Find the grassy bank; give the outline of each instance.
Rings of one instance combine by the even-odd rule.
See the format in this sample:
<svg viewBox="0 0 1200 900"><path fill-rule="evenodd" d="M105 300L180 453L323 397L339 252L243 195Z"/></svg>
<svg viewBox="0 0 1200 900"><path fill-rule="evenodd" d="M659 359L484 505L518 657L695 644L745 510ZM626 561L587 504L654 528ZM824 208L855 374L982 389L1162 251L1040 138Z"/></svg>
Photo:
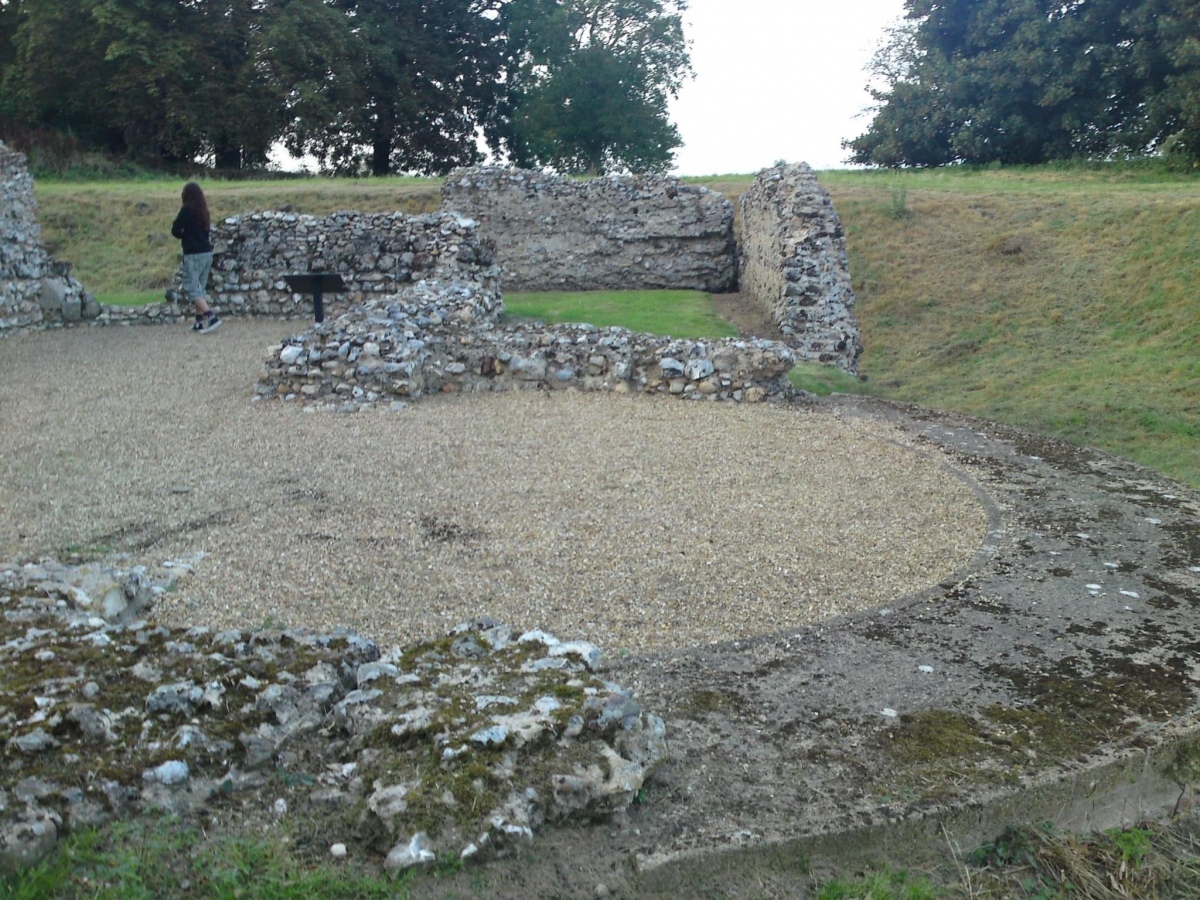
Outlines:
<svg viewBox="0 0 1200 900"><path fill-rule="evenodd" d="M1200 273L1200 178L1175 175L1150 167L1080 167L1070 168L821 173L846 228L865 348L862 370L875 394L995 419L1116 452L1200 488L1200 304L1194 286ZM167 229L178 207L178 181L38 183L43 233L59 258L74 264L75 274L97 294L149 296L168 285L179 252ZM216 216L283 207L319 215L339 209L427 211L438 204L440 181L421 179L345 180L307 179L298 181L205 183ZM735 199L752 183L749 174L692 179Z"/></svg>
<svg viewBox="0 0 1200 900"><path fill-rule="evenodd" d="M1194 286L1200 270L1200 180L1137 171L1112 173L1087 170L836 175L826 179L846 228L866 352L861 367L879 394L1015 424L1128 456L1170 476L1200 487L1200 302Z"/></svg>

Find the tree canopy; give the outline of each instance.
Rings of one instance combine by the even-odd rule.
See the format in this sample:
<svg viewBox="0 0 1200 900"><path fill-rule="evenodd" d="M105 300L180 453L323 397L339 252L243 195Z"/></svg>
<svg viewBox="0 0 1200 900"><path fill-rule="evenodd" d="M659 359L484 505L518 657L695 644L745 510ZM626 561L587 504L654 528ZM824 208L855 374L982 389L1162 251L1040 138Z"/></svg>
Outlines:
<svg viewBox="0 0 1200 900"><path fill-rule="evenodd" d="M500 159L573 171L665 169L680 142L665 105L691 70L681 20L686 0L0 0L0 122L69 133L85 145L158 165L201 160L227 170L264 164L270 147L281 141L291 152L313 154L326 168L343 173L439 172L480 160L485 145Z"/></svg>
<svg viewBox="0 0 1200 900"><path fill-rule="evenodd" d="M955 162L1035 164L1051 160L1149 154L1165 146L1200 157L1200 5L1190 0L907 0L904 24L892 30L873 60L871 93L877 104L868 132L845 143L853 162L887 166L929 166Z"/></svg>
<svg viewBox="0 0 1200 900"><path fill-rule="evenodd" d="M519 164L548 166L565 172L598 174L615 169L658 171L668 169L681 140L667 113L668 98L675 95L692 71L682 27L683 0L566 0L516 0L513 17L521 22L521 42L516 46L512 114L504 134L511 155Z"/></svg>

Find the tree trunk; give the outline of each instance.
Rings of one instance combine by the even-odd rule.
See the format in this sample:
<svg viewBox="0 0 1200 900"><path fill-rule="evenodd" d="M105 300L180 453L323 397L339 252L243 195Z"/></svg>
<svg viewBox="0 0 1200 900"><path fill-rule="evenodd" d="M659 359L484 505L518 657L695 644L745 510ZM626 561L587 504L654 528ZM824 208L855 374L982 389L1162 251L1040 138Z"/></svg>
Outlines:
<svg viewBox="0 0 1200 900"><path fill-rule="evenodd" d="M371 164L372 174L376 176L384 176L391 173L391 162L392 140L390 135L375 134L372 146L372 160Z"/></svg>
<svg viewBox="0 0 1200 900"><path fill-rule="evenodd" d="M215 167L219 170L237 170L241 168L241 148L236 146L226 146L215 147L214 156Z"/></svg>

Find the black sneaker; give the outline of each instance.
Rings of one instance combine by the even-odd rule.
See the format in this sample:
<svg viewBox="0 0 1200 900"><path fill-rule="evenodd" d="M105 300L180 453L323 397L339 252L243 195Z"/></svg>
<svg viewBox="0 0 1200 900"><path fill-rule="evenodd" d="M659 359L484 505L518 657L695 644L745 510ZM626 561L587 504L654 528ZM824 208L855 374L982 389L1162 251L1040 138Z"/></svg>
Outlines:
<svg viewBox="0 0 1200 900"><path fill-rule="evenodd" d="M197 332L201 332L205 330L205 326L204 322L201 318L197 317L195 320L191 330Z"/></svg>
<svg viewBox="0 0 1200 900"><path fill-rule="evenodd" d="M202 324L201 333L210 333L219 328L222 323L218 317L212 314L210 314L206 320Z"/></svg>

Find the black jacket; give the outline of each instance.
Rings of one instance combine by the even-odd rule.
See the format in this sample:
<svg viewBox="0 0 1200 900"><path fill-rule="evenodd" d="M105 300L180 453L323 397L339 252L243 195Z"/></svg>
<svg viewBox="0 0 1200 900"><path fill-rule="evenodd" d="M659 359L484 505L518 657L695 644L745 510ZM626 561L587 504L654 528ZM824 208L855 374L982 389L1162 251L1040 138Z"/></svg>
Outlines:
<svg viewBox="0 0 1200 900"><path fill-rule="evenodd" d="M184 205L180 210L171 228L171 234L182 241L182 251L184 255L189 255L212 252L212 247L209 236L209 232L203 228L195 211L192 207Z"/></svg>

